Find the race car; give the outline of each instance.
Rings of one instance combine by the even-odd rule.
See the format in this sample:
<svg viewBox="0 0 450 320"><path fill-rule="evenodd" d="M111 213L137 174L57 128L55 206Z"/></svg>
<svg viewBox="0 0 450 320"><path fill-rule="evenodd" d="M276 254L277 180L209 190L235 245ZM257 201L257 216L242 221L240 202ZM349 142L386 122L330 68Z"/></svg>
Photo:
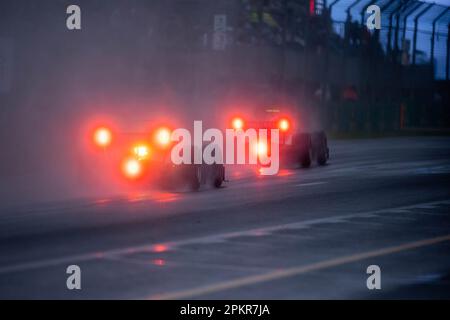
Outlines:
<svg viewBox="0 0 450 320"><path fill-rule="evenodd" d="M233 118L231 122L232 127L236 130L241 129L252 128L257 130L262 129L267 129L268 133L272 129L279 129L279 144L280 164L285 166L294 165L298 165L304 168L309 168L314 161L320 166L325 166L329 158L329 151L326 133L322 130L316 131L310 131L303 130L292 121L292 117L283 114L277 109L266 109L266 114L263 120L246 120L242 117L238 116ZM270 134L269 134L267 146L263 147L264 152L271 152L266 150L271 145L270 140Z"/></svg>
<svg viewBox="0 0 450 320"><path fill-rule="evenodd" d="M174 164L170 158L171 149L175 143L171 141L171 131L168 127L162 126L156 128L149 133L119 134L115 134L108 127L100 126L94 130L92 137L96 146L106 153L109 153L108 161L112 161L116 163L115 167L120 167L122 173L127 179L136 183L151 184L164 188L170 188L187 187L191 190L198 191L202 185L210 185L216 188L220 188L225 180L225 168L223 164L194 164L194 160L189 164ZM118 139L112 139L114 135ZM190 154L194 155L194 149Z"/></svg>

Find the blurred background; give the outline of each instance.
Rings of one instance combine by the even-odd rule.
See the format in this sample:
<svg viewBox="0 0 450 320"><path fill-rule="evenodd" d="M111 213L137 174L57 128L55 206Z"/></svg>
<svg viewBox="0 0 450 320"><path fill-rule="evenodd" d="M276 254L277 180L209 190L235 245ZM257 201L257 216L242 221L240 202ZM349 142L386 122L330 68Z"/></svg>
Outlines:
<svg viewBox="0 0 450 320"><path fill-rule="evenodd" d="M409 0L176 0L155 1L135 0L80 0L74 1L52 0L2 0L0 4L0 197L1 203L83 196L111 187L97 171L102 165L89 157L84 144L87 125L96 119L111 119L123 130L147 130L152 119L168 115L183 124L198 118L209 126L221 126L224 115L230 110L251 109L270 106L288 106L299 110L305 126L322 127L334 137L354 137L380 135L430 133L447 133L450 127L449 78L449 31L450 13L447 0L439 4ZM381 30L369 31L366 27L366 9L371 3L381 7ZM82 30L66 29L66 8L72 4L80 5Z"/></svg>

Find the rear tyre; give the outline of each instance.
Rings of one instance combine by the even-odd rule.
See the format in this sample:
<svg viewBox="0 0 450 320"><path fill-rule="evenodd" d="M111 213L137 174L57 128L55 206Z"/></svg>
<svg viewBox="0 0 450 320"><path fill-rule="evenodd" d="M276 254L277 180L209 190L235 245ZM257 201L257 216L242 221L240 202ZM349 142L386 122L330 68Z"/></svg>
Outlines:
<svg viewBox="0 0 450 320"><path fill-rule="evenodd" d="M216 188L220 188L222 186L223 180L222 178L216 178L214 181L214 187Z"/></svg>
<svg viewBox="0 0 450 320"><path fill-rule="evenodd" d="M192 166L192 173L190 181L190 187L192 191L198 191L200 188L201 183L202 179L202 169L200 165L196 165Z"/></svg>
<svg viewBox="0 0 450 320"><path fill-rule="evenodd" d="M327 163L328 157L329 157L328 152L327 138L325 132L321 131L316 134L317 136L317 161L318 165L323 166Z"/></svg>
<svg viewBox="0 0 450 320"><path fill-rule="evenodd" d="M321 153L318 156L317 161L318 165L322 166L326 165L327 160L326 153L325 151Z"/></svg>
<svg viewBox="0 0 450 320"><path fill-rule="evenodd" d="M312 155L311 141L311 137L308 133L303 133L298 135L298 140L297 140L299 151L300 149L300 155L299 160L301 167L306 168L310 167L311 163Z"/></svg>
<svg viewBox="0 0 450 320"><path fill-rule="evenodd" d="M224 179L224 167L221 165L217 165L213 168L215 168L215 177L213 182L213 186L216 188L220 188L222 186Z"/></svg>
<svg viewBox="0 0 450 320"><path fill-rule="evenodd" d="M309 147L306 151L305 149L303 153L301 156L300 163L303 169L304 168L309 168L311 164L311 152Z"/></svg>

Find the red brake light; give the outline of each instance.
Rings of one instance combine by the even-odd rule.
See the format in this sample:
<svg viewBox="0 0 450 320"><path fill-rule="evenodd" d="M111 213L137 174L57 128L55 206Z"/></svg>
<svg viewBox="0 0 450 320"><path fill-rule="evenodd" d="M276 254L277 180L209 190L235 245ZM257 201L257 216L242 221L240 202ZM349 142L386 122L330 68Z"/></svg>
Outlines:
<svg viewBox="0 0 450 320"><path fill-rule="evenodd" d="M124 161L123 166L122 168L125 175L129 178L136 178L141 174L142 170L141 164L137 159L131 158Z"/></svg>
<svg viewBox="0 0 450 320"><path fill-rule="evenodd" d="M258 142L255 147L256 154L261 157L264 156L266 156L268 153L268 147L266 142L264 141L258 141Z"/></svg>
<svg viewBox="0 0 450 320"><path fill-rule="evenodd" d="M157 130L155 136L156 141L160 146L165 147L170 144L171 140L171 133L169 129L164 127Z"/></svg>
<svg viewBox="0 0 450 320"><path fill-rule="evenodd" d="M232 120L232 127L236 130L238 130L243 129L244 125L244 121L241 118L237 117Z"/></svg>
<svg viewBox="0 0 450 320"><path fill-rule="evenodd" d="M112 134L110 130L108 128L104 127L99 127L101 128L96 129L94 133L94 141L97 145L101 147L105 147L111 144L112 138Z"/></svg>
<svg viewBox="0 0 450 320"><path fill-rule="evenodd" d="M290 124L288 120L286 119L280 119L278 123L278 127L281 131L285 132L289 130L290 126Z"/></svg>
<svg viewBox="0 0 450 320"><path fill-rule="evenodd" d="M150 155L150 147L145 144L138 144L133 148L133 152L134 154L137 158L139 160L147 159Z"/></svg>

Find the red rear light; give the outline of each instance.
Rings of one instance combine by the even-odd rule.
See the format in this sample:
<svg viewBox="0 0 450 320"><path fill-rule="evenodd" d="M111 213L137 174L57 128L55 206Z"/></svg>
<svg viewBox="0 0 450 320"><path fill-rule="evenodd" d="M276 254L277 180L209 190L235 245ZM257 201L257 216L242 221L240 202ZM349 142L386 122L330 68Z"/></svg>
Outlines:
<svg viewBox="0 0 450 320"><path fill-rule="evenodd" d="M137 159L131 158L125 160L122 168L124 173L126 177L133 179L139 177L142 172L142 168L141 164Z"/></svg>
<svg viewBox="0 0 450 320"><path fill-rule="evenodd" d="M111 144L112 140L112 134L110 130L108 128L104 127L99 127L101 128L96 129L94 133L94 141L98 146L102 147L106 147Z"/></svg>
<svg viewBox="0 0 450 320"><path fill-rule="evenodd" d="M171 140L171 132L168 128L164 127L158 129L155 134L155 139L157 144L162 147L166 147L170 144Z"/></svg>
<svg viewBox="0 0 450 320"><path fill-rule="evenodd" d="M254 150L257 156L258 155L260 157L267 156L268 154L268 146L266 141L258 141L254 147Z"/></svg>
<svg viewBox="0 0 450 320"><path fill-rule="evenodd" d="M289 130L290 126L290 124L288 120L283 118L279 120L278 125L279 130L282 130L280 131L285 132Z"/></svg>
<svg viewBox="0 0 450 320"><path fill-rule="evenodd" d="M239 130L243 129L244 125L244 121L241 118L237 117L232 120L232 126L235 130Z"/></svg>
<svg viewBox="0 0 450 320"><path fill-rule="evenodd" d="M148 159L151 151L149 146L145 144L138 144L133 148L133 152L139 161L140 160Z"/></svg>

